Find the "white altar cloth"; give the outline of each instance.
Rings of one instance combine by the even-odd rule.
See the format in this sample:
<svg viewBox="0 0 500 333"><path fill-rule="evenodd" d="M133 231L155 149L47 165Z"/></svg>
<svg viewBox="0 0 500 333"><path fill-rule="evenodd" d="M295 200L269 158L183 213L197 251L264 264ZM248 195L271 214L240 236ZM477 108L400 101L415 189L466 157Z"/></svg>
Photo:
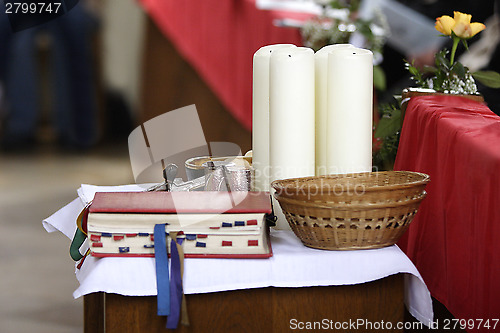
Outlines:
<svg viewBox="0 0 500 333"><path fill-rule="evenodd" d="M412 315L426 325L433 321L433 313L431 296L421 276L411 261L396 245L380 249L348 251L326 251L305 247L290 230L271 230L271 239L273 255L270 259L204 259L186 258L183 285L185 294L204 293L243 289L269 287L299 287L359 284L383 278L394 274L405 273L405 304ZM75 298L91 293L100 291L130 296L143 296L156 295L155 258L97 258L89 256L85 260L81 268L76 270L76 276L80 284L73 294ZM76 227L75 220L87 202L92 199L96 191L123 191L142 190L145 186L129 185L114 187L99 187L88 185L83 185L78 191L79 197L43 221L43 225L48 232L59 231L72 240Z"/></svg>

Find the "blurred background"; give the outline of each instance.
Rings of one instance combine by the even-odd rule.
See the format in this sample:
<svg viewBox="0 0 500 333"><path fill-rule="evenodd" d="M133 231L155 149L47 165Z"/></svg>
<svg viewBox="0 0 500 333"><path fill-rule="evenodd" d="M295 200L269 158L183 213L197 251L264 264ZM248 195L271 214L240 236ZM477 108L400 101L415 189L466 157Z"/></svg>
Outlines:
<svg viewBox="0 0 500 333"><path fill-rule="evenodd" d="M1 21L1 64L0 125L1 130L0 173L0 332L83 332L83 299L74 300L72 294L77 286L73 262L68 254L69 239L60 233L48 234L41 225L41 221L74 199L81 183L117 185L134 182L128 157L127 136L137 121L139 106L141 57L145 26L145 13L134 0L102 0L98 1L82 1L66 15L44 25L13 33L4 14Z"/></svg>
<svg viewBox="0 0 500 333"><path fill-rule="evenodd" d="M78 4L60 18L28 29L13 33L6 14L0 13L0 238L0 332L21 332L53 333L83 332L83 299L73 299L72 293L79 286L74 273L74 263L68 255L70 240L60 233L47 233L40 222L76 198L79 184L114 185L134 183L129 157L127 138L131 131L145 121L163 113L191 104L197 105L207 141L233 141L246 150L250 149L251 132L235 120L193 68L185 60L149 16L143 5L146 1L124 0L80 0Z"/></svg>
<svg viewBox="0 0 500 333"><path fill-rule="evenodd" d="M45 144L54 144L66 151L79 151L88 149L107 141L118 141L129 134L137 115L139 102L140 64L143 41L145 15L136 1L108 1L82 0L64 15L46 23L12 33L6 14L1 17L1 32L0 73L2 81L1 91L2 149L6 152L16 152L36 149Z"/></svg>

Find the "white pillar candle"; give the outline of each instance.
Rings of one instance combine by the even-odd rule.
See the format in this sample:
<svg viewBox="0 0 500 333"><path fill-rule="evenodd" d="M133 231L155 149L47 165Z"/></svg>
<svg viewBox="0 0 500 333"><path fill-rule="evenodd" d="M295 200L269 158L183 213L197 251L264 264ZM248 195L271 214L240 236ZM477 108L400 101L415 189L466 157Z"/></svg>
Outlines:
<svg viewBox="0 0 500 333"><path fill-rule="evenodd" d="M327 89L328 93L327 110L327 166L329 174L364 172L372 171L372 150L373 84L373 54L370 50L355 48L344 48L331 51L328 56L328 78Z"/></svg>
<svg viewBox="0 0 500 333"><path fill-rule="evenodd" d="M271 180L308 176L312 176L315 172L314 105L314 52L311 48L298 47L296 48L276 50L271 56L270 63L270 152ZM274 205L275 213L278 217L277 228L281 229L289 227L275 201Z"/></svg>
<svg viewBox="0 0 500 333"><path fill-rule="evenodd" d="M269 63L270 57L273 51L280 49L296 47L294 44L276 44L262 47L253 55L253 83L252 120L252 164L255 171L255 176L252 189L260 191L269 191L270 187L269 154Z"/></svg>
<svg viewBox="0 0 500 333"><path fill-rule="evenodd" d="M315 53L315 125L316 131L315 136L316 176L327 174L327 95L328 59L328 53L336 49L345 48L354 48L354 46L350 44L336 44L332 45L328 45L322 48Z"/></svg>

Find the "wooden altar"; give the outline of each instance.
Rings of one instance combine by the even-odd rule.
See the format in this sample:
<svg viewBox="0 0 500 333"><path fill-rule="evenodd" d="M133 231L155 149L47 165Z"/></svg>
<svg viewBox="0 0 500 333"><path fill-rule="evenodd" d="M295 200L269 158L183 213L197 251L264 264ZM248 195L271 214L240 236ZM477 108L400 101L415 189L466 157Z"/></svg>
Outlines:
<svg viewBox="0 0 500 333"><path fill-rule="evenodd" d="M387 332L404 332L397 329L397 323L404 322L404 274L397 274L378 280L362 284L338 286L291 288L277 288L273 287L186 295L188 312L191 326L180 326L175 332L185 333L190 332L238 332L242 333L269 332L288 332L302 323L311 322L319 322L330 327L359 320L364 320L372 323L391 322L394 330L383 330ZM171 332L165 328L166 317L156 316L156 296L136 297L102 293L84 295L84 333L108 333ZM378 331L362 328L363 332Z"/></svg>

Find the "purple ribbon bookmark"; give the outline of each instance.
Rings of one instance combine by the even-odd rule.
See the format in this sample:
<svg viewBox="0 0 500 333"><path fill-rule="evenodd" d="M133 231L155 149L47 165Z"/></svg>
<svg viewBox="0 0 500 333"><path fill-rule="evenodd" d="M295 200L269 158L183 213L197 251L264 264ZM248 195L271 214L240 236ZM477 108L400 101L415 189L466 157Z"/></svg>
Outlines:
<svg viewBox="0 0 500 333"><path fill-rule="evenodd" d="M179 254L177 247L176 238L177 234L175 232L175 236L171 234L172 237L170 249L171 253L171 269L170 292L170 314L167 319L166 328L171 329L176 329L178 325L181 312L183 290L182 286L181 265ZM178 244L182 246L183 239L178 239Z"/></svg>
<svg viewBox="0 0 500 333"><path fill-rule="evenodd" d="M166 224L156 224L154 228L154 237L155 259L156 268L157 290L157 314L160 316L168 316L170 313L170 305L171 301L170 296L169 281L168 258L166 242Z"/></svg>

